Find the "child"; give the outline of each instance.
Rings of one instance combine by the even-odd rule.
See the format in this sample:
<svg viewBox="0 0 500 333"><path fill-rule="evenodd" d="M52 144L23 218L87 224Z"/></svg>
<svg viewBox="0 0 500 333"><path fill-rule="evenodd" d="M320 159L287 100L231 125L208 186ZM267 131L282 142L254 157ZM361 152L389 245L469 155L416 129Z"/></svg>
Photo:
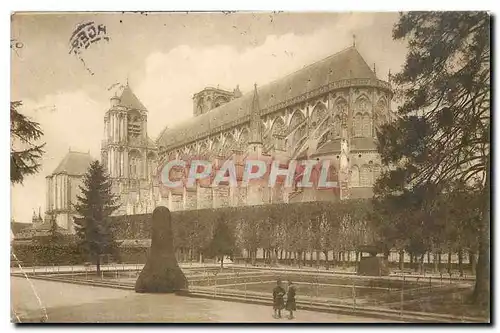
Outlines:
<svg viewBox="0 0 500 333"><path fill-rule="evenodd" d="M277 285L273 290L273 301L274 317L277 318L281 318L281 311L284 307L284 299L285 291L283 287L282 288L281 280L277 280Z"/></svg>
<svg viewBox="0 0 500 333"><path fill-rule="evenodd" d="M295 300L296 290L295 285L293 285L292 281L288 280L288 289L286 305L286 310L290 311L289 319L293 319L294 317L293 315L293 311L296 311L296 304Z"/></svg>

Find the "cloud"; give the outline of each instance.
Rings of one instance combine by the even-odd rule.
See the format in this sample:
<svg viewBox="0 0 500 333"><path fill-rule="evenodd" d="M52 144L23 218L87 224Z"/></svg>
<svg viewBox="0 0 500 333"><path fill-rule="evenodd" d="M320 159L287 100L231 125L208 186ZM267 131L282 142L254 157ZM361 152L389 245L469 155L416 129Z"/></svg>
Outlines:
<svg viewBox="0 0 500 333"><path fill-rule="evenodd" d="M250 91L255 83L263 85L282 77L305 66L351 46L353 30L348 27L360 29L371 24L372 20L367 17L353 14L345 16L332 25L305 35L288 34L280 35L269 35L261 45L256 45L239 51L228 45L214 45L210 47L192 47L188 45L180 45L167 52L155 52L145 59L145 75L141 83L133 88L149 110L149 128L151 136L156 137L166 125L170 127L192 116L192 95L207 86L219 86L224 89L233 90L238 84L243 93Z"/></svg>
<svg viewBox="0 0 500 333"><path fill-rule="evenodd" d="M42 215L45 210L45 199L46 188L45 176L49 175L57 166L68 152L69 148L75 151L90 151L91 155L96 159L100 157L100 144L103 132L103 119L105 106L93 100L83 91L69 92L49 95L40 100L25 100L20 111L34 121L39 122L44 134L41 141L46 143L41 170L37 175L27 177L23 185L15 185L12 189L12 213L14 218L23 222L31 221L31 209L42 208Z"/></svg>

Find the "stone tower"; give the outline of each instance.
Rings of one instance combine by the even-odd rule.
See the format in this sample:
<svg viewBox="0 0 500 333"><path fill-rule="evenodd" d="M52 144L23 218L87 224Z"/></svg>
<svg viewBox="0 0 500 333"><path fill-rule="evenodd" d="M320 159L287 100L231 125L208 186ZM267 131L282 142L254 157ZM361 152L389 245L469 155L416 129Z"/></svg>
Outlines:
<svg viewBox="0 0 500 333"><path fill-rule="evenodd" d="M112 180L113 192L120 197L121 206L116 214L135 214L151 212L154 208L159 197L156 175L158 151L153 141L147 135L147 110L133 92L128 84L119 88L110 99L110 107L104 117L104 138L101 148L101 158Z"/></svg>
<svg viewBox="0 0 500 333"><path fill-rule="evenodd" d="M241 97L242 95L238 85L232 92L217 88L207 87L193 96L193 115L198 116L229 102L234 99Z"/></svg>

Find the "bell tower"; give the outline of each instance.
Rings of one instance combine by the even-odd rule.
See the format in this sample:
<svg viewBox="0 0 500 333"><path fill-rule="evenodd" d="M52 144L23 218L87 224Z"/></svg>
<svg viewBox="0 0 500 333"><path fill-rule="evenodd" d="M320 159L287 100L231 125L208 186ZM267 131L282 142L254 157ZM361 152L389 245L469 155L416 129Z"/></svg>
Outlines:
<svg viewBox="0 0 500 333"><path fill-rule="evenodd" d="M232 92L217 88L207 87L193 96L193 115L198 116L229 102L234 99L243 96L238 85Z"/></svg>
<svg viewBox="0 0 500 333"><path fill-rule="evenodd" d="M156 146L147 134L147 110L132 91L127 82L125 86L121 85L118 90L110 99L110 107L104 117L104 138L101 149L101 159L107 170L112 180L112 191L121 198L122 207L118 213L147 213L139 207L154 207L148 200L156 194L153 188L153 184L158 153Z"/></svg>

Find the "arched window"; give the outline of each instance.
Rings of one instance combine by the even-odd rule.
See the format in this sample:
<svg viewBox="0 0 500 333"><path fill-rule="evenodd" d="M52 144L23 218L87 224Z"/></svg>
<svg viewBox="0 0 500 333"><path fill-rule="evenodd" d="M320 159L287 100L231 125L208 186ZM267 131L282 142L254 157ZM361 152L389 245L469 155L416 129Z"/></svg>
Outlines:
<svg viewBox="0 0 500 333"><path fill-rule="evenodd" d="M356 166L352 166L351 170L350 177L351 186L355 187L359 186L360 180L360 175L359 168L355 165Z"/></svg>
<svg viewBox="0 0 500 333"><path fill-rule="evenodd" d="M286 134L285 126L284 122L281 117L278 117L274 122L271 129L273 145L274 145L275 149L281 150L285 150L284 141Z"/></svg>
<svg viewBox="0 0 500 333"><path fill-rule="evenodd" d="M228 102L227 99L222 96L220 96L216 98L214 102L214 108L216 108Z"/></svg>
<svg viewBox="0 0 500 333"><path fill-rule="evenodd" d="M360 114L356 114L353 118L353 128L354 136L357 137L361 137L363 133L362 132L362 115Z"/></svg>
<svg viewBox="0 0 500 333"><path fill-rule="evenodd" d="M371 119L369 114L365 114L362 119L362 136L365 137L370 137L371 135Z"/></svg>
<svg viewBox="0 0 500 333"><path fill-rule="evenodd" d="M314 128L318 126L325 118L327 116L326 107L320 101L313 110L311 114L311 127Z"/></svg>
<svg viewBox="0 0 500 333"><path fill-rule="evenodd" d="M341 99L336 102L336 111L335 113L340 116L341 115L345 113L347 113L347 102L343 99Z"/></svg>
<svg viewBox="0 0 500 333"><path fill-rule="evenodd" d="M370 186L371 184L371 177L369 168L367 165L363 165L360 170L360 175L359 180L360 178L360 186Z"/></svg>
<svg viewBox="0 0 500 333"><path fill-rule="evenodd" d="M305 120L304 116L300 110L298 110L294 112L290 121L289 130L291 132L304 122Z"/></svg>
<svg viewBox="0 0 500 333"><path fill-rule="evenodd" d="M356 102L356 107L355 105L356 112L363 113L368 112L370 109L370 103L368 100L365 96L363 96L359 98L358 99Z"/></svg>
<svg viewBox="0 0 500 333"><path fill-rule="evenodd" d="M157 169L156 160L156 156L153 152L149 152L147 156L147 174L146 176L148 180L152 179L156 174L156 167Z"/></svg>
<svg viewBox="0 0 500 333"><path fill-rule="evenodd" d="M129 153L129 177L133 179L137 179L141 178L142 174L141 161L141 154L136 150L131 150Z"/></svg>

